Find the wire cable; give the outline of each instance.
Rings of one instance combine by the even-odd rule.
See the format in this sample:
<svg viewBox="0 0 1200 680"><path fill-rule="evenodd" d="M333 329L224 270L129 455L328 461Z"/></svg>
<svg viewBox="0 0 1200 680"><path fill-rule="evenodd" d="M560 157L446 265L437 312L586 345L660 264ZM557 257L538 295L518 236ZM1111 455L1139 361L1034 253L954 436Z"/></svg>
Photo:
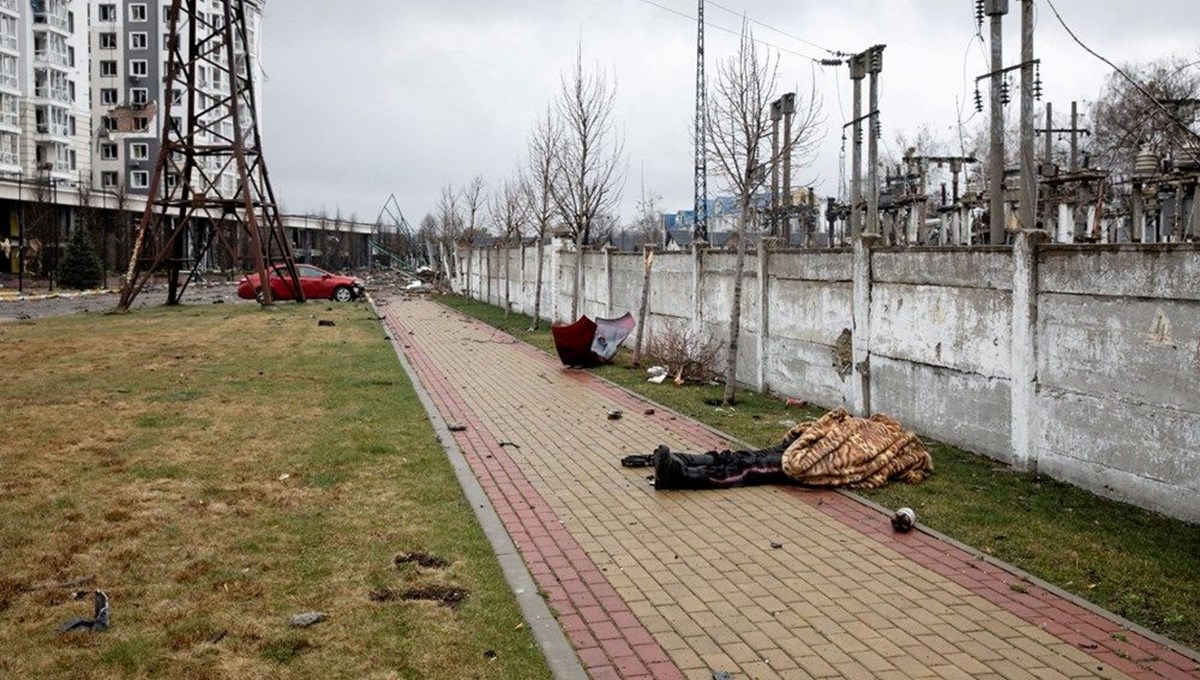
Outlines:
<svg viewBox="0 0 1200 680"><path fill-rule="evenodd" d="M1052 0L1046 0L1060 23L1073 40L1087 52L1107 65L1133 86L1139 92L1146 97L1174 123L1188 135L1196 141L1200 141L1200 136L1168 109L1139 83L1112 62L1089 47L1078 37L1065 21Z"/></svg>
<svg viewBox="0 0 1200 680"><path fill-rule="evenodd" d="M816 62L821 60L810 55L776 45L757 38L751 38L756 42L764 46L786 53ZM665 11L687 19L693 22L697 21L697 17L688 14L664 5L658 3L653 0L639 0L642 2L653 6ZM740 37L741 33L717 24L712 23L706 20L705 25L718 30Z"/></svg>
<svg viewBox="0 0 1200 680"><path fill-rule="evenodd" d="M774 32L830 54L834 56L840 56L840 53L775 27L766 23L749 17L743 13L738 12L712 0L706 0L707 3L736 16L742 17L753 23L757 24Z"/></svg>

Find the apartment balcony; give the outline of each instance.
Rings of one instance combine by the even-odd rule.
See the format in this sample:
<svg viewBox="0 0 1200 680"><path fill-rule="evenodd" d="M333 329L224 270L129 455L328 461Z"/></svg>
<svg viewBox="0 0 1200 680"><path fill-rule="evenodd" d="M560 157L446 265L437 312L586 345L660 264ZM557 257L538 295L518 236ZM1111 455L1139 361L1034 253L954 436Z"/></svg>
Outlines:
<svg viewBox="0 0 1200 680"><path fill-rule="evenodd" d="M16 92L20 92L20 85L19 78L16 74L4 73L0 73L0 89L6 89Z"/></svg>
<svg viewBox="0 0 1200 680"><path fill-rule="evenodd" d="M56 103L68 105L72 104L68 88L58 88L40 84L35 87L34 98Z"/></svg>
<svg viewBox="0 0 1200 680"><path fill-rule="evenodd" d="M0 0L0 11L6 11L15 14L19 14L18 0Z"/></svg>
<svg viewBox="0 0 1200 680"><path fill-rule="evenodd" d="M46 50L37 50L34 54L34 58L35 66L43 66L47 65L55 67L60 67L64 69L68 69L72 67L68 54L63 52L57 52Z"/></svg>
<svg viewBox="0 0 1200 680"><path fill-rule="evenodd" d="M47 137L65 140L69 140L71 135L68 124L48 122L40 122L36 124L36 132L39 137Z"/></svg>
<svg viewBox="0 0 1200 680"><path fill-rule="evenodd" d="M69 36L70 28L70 23L66 11L56 12L34 11L33 16L34 30L36 31L48 27Z"/></svg>
<svg viewBox="0 0 1200 680"><path fill-rule="evenodd" d="M16 35L4 34L0 34L0 49L6 50L15 53L19 53L19 40Z"/></svg>

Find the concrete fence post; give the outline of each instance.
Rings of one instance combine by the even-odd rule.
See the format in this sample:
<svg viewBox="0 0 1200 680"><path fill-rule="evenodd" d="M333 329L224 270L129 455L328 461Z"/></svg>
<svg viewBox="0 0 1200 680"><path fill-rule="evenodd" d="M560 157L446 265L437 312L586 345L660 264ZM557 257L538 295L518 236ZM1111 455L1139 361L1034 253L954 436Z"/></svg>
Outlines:
<svg viewBox="0 0 1200 680"><path fill-rule="evenodd" d="M1037 399L1038 383L1037 329L1038 257L1039 244L1048 239L1048 233L1041 230L1022 230L1017 234L1013 247L1012 320L1010 343L1012 466L1019 470L1036 471L1038 462L1037 443L1040 428Z"/></svg>
<svg viewBox="0 0 1200 680"><path fill-rule="evenodd" d="M780 239L770 237L761 238L758 248L757 272L759 301L758 310L759 321L758 344L757 388L759 392L766 393L769 389L768 378L768 360L770 332L769 305L769 264L771 251Z"/></svg>
<svg viewBox="0 0 1200 680"><path fill-rule="evenodd" d="M703 265L704 252L707 246L706 242L702 240L697 240L692 243L693 255L692 300L693 304L691 326L692 333L698 334L702 331L703 313L702 299L704 270Z"/></svg>
<svg viewBox="0 0 1200 680"><path fill-rule="evenodd" d="M863 234L859 239L855 240L853 250L852 356L853 366L852 396L855 415L869 418L872 409L870 383L870 325L872 289L872 252L878 241L878 235Z"/></svg>
<svg viewBox="0 0 1200 680"><path fill-rule="evenodd" d="M528 304L526 266L526 251L527 247L524 239L521 239L519 251L520 262L519 269L520 284L519 287L518 299L520 300L518 310L521 313L530 314L532 309Z"/></svg>
<svg viewBox="0 0 1200 680"><path fill-rule="evenodd" d="M613 281L612 256L616 248L610 244L603 247L604 258L605 296L606 318L613 318L614 314L613 293Z"/></svg>
<svg viewBox="0 0 1200 680"><path fill-rule="evenodd" d="M644 269L640 305L639 305L633 361L634 365L640 365L648 320L652 267L655 253L657 246L653 244L645 244L643 248L643 263Z"/></svg>
<svg viewBox="0 0 1200 680"><path fill-rule="evenodd" d="M551 241L549 271L549 292L550 298L547 312L550 323L555 324L559 322L559 309L561 290L561 282L562 274L561 270L562 256L565 242L563 238L555 236Z"/></svg>
<svg viewBox="0 0 1200 680"><path fill-rule="evenodd" d="M483 249L483 262L482 273L484 277L483 285L484 289L483 293L484 297L483 299L486 304L492 304L491 296L492 282L492 255L491 257L492 248L488 247Z"/></svg>

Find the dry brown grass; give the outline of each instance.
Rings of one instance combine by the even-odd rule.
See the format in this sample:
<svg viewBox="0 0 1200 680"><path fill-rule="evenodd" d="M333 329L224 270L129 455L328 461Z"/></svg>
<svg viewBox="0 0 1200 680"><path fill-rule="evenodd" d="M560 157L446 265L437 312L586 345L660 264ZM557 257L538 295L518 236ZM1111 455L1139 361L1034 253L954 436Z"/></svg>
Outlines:
<svg viewBox="0 0 1200 680"><path fill-rule="evenodd" d="M88 315L0 326L0 364L11 368L0 379L7 404L0 500L0 677L306 678L311 677L546 677L546 671L478 527L467 508L427 421L374 316L363 306L291 306L265 312L250 307L157 309L124 316ZM72 600L72 587L36 587L91 577L111 597L113 629L105 633L57 634L58 625L75 616L90 616L90 600ZM470 593L455 607L402 599L373 602L370 593L428 588L433 583ZM391 560L400 551L424 551L447 560L433 575L396 567ZM289 616L309 609L330 612L331 619L304 630L286 627ZM318 328L314 316L334 319L338 326Z"/></svg>

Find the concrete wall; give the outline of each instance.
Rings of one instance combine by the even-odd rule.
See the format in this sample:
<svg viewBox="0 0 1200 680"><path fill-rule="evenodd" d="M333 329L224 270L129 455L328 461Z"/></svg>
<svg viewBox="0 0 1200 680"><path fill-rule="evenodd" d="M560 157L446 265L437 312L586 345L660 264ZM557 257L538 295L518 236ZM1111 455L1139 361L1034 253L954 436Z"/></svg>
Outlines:
<svg viewBox="0 0 1200 680"><path fill-rule="evenodd" d="M1100 493L1193 521L1200 521L1200 391L1192 387L1200 377L1200 249L1190 245L1105 246L1041 246L1035 235L1021 234L1012 248L881 249L864 242L853 250L779 250L747 253L743 275L742 322L737 366L740 384L858 413L887 412L921 434L1024 468L1033 468ZM736 256L720 251L655 253L652 270L646 333L653 334L670 322L700 329L705 335L728 341ZM590 252L584 254L584 285L580 313L603 317L639 312L644 273L642 254ZM542 317L557 322L569 322L577 262L567 243L545 247ZM472 277L460 266L459 285L474 297L503 305L503 249L471 251ZM513 310L533 313L536 248L512 249L509 274Z"/></svg>

